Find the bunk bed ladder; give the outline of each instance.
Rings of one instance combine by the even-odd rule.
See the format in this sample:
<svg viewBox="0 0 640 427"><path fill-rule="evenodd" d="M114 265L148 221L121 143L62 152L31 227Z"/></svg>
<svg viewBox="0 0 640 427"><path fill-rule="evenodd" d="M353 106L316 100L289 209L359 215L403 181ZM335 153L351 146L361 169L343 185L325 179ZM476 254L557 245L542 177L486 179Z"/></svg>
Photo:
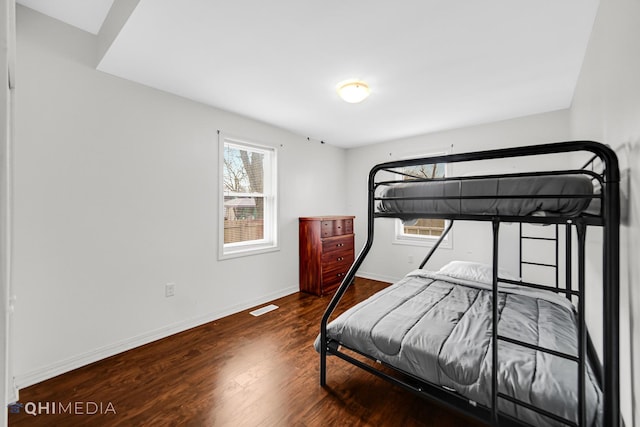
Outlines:
<svg viewBox="0 0 640 427"><path fill-rule="evenodd" d="M550 237L528 236L523 233L523 223L519 223L519 277L522 278L523 274L523 265L531 265L555 270L554 271L554 285L557 290L559 287L559 225L554 223L554 234ZM553 242L554 246L554 264L529 261L525 261L523 258L523 240L535 240L540 241ZM571 290L570 282L570 278L568 278L569 282L565 285L567 290ZM567 299L571 296L569 292L567 292ZM566 229L570 230L569 225ZM568 231L568 232L570 236L570 231Z"/></svg>
<svg viewBox="0 0 640 427"><path fill-rule="evenodd" d="M566 425L573 426L587 426L586 395L586 360L589 351L588 346L592 345L588 336L585 319L585 257L586 225L579 221L575 222L577 239L578 263L578 292L572 290L572 270L571 265L572 235L571 228L574 221L569 221L565 224L566 268L566 277L564 287L567 298L578 296L578 352L577 356L545 348L515 339L500 335L498 329L499 312L497 307L498 289L498 281L503 281L498 276L498 241L499 221L493 220L493 334L492 357L492 425L499 425L500 413L497 406L499 397L519 406L526 408ZM503 341L559 357L576 362L578 383L577 384L578 396L577 423L503 393L498 390L499 385L497 375L498 350L497 341ZM555 269L555 288L559 290L559 246L558 241L559 227L556 223L553 237L537 237L524 235L521 222L519 226L520 244L520 268L519 273L522 278L522 265L534 265ZM529 262L523 260L523 243L525 239L548 241L554 242L555 254L555 265L544 263Z"/></svg>

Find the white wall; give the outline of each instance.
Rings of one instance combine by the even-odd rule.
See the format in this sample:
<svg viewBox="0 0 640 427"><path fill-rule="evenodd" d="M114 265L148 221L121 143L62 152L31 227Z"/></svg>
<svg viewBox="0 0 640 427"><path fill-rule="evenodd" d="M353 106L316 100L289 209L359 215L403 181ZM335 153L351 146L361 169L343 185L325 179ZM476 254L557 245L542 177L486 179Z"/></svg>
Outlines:
<svg viewBox="0 0 640 427"><path fill-rule="evenodd" d="M346 214L346 197L340 190L345 180L346 151L312 141L266 124L199 104L95 71L96 37L22 7L18 8L17 35L19 85L16 91L16 120L13 284L17 295L14 346L16 379L22 387L113 353L298 290L298 216ZM217 128L279 149L280 252L217 261L218 193ZM165 283L176 282L176 297L164 298Z"/></svg>
<svg viewBox="0 0 640 427"><path fill-rule="evenodd" d="M347 173L348 191L348 210L356 216L356 248L362 247L366 240L367 177L371 167L378 163L410 157L444 152L457 153L532 144L539 144L569 140L568 111L555 112L415 137L406 139L351 149L347 153L349 169ZM381 280L396 281L410 271L417 268L429 249L424 247L393 244L394 224L392 219L381 219L376 221L374 246L360 269L360 275ZM437 269L451 260L462 259L491 263L491 223L456 222L452 230L452 248L439 248L425 268ZM518 272L517 225L502 224L500 234L500 266L514 272ZM521 159L516 163L500 161L485 162L477 166L454 165L451 174L480 173L518 170L531 164L529 160ZM560 161L557 157L544 166L550 169ZM409 257L413 257L413 262L409 263Z"/></svg>
<svg viewBox="0 0 640 427"><path fill-rule="evenodd" d="M10 210L10 191L9 186L10 152L12 133L11 119L12 113L12 98L10 86L10 73L12 82L14 78L14 70L9 71L15 63L15 54L14 45L15 37L14 14L14 2L10 0L1 0L0 5L0 26L3 30L0 34L0 79L3 83L0 89L0 308L2 319L0 323L0 396L0 425L7 425L7 404L16 400L15 392L13 386L10 358L8 350L10 337L9 282L9 266L10 230L9 226Z"/></svg>
<svg viewBox="0 0 640 427"><path fill-rule="evenodd" d="M623 170L629 175L629 181L624 181L623 192L630 196L627 217L621 229L621 303L620 308L621 374L621 406L627 425L636 425L640 420L640 293L638 286L640 279L640 177L640 4L637 0L608 0L601 2L573 101L571 112L572 136L577 139L597 139L609 144L616 150ZM597 255L589 259L587 277L597 277L602 262ZM596 244L599 236L595 235L588 239ZM596 331L601 337L602 331Z"/></svg>

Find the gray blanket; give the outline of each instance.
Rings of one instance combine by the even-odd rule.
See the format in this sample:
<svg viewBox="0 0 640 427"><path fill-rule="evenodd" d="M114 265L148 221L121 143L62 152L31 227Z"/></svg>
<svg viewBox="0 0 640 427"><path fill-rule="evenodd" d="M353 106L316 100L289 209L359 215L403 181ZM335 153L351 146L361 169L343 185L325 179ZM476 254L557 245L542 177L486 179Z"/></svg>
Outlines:
<svg viewBox="0 0 640 427"><path fill-rule="evenodd" d="M406 200L380 200L377 207L378 211L405 214L460 214L483 215L525 216L542 212L553 215L576 216L588 208L594 191L591 178L585 175L577 174L573 175L525 177L509 177L461 180L422 182L405 182L382 186L378 192L378 197L389 198L410 198ZM489 198L471 199L437 199L425 200L416 198L423 197L461 197L483 196ZM583 198L545 198L544 195L587 195ZM514 196L525 196L521 198L510 198Z"/></svg>
<svg viewBox="0 0 640 427"><path fill-rule="evenodd" d="M440 280L442 276L419 270L346 311L328 325L328 336L345 346L362 352L434 384L453 390L469 399L487 406L491 405L492 294L486 285L466 286L454 279ZM575 362L499 340L499 391L577 422L577 397L578 370ZM546 291L520 291L517 286L509 286L499 291L499 334L508 337L577 356L577 324L574 312L567 300ZM586 384L587 408L589 425L601 425L601 392L593 379L589 368ZM499 398L499 409L535 426L552 425L563 425ZM319 336L314 346L319 351ZM537 292L544 298L536 297Z"/></svg>

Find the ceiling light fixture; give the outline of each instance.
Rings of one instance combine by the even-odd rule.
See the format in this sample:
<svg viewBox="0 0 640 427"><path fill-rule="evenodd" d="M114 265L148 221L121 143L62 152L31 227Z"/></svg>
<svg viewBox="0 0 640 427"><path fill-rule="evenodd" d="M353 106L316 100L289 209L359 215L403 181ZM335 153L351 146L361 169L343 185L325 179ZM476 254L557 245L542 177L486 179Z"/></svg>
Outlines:
<svg viewBox="0 0 640 427"><path fill-rule="evenodd" d="M337 92L341 98L345 101L349 103L357 103L361 102L368 97L370 93L370 89L368 85L364 82L359 80L348 80L342 82L338 84L336 88Z"/></svg>

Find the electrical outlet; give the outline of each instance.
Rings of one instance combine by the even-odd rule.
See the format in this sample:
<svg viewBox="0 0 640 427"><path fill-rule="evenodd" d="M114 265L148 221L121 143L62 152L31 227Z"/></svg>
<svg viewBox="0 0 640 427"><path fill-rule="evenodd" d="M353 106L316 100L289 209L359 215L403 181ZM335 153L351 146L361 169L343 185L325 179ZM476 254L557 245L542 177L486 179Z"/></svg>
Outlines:
<svg viewBox="0 0 640 427"><path fill-rule="evenodd" d="M165 286L165 297L173 297L175 294L175 283L167 283Z"/></svg>
<svg viewBox="0 0 640 427"><path fill-rule="evenodd" d="M413 264L414 260L413 255L409 255L408 258L408 262L409 264Z"/></svg>

